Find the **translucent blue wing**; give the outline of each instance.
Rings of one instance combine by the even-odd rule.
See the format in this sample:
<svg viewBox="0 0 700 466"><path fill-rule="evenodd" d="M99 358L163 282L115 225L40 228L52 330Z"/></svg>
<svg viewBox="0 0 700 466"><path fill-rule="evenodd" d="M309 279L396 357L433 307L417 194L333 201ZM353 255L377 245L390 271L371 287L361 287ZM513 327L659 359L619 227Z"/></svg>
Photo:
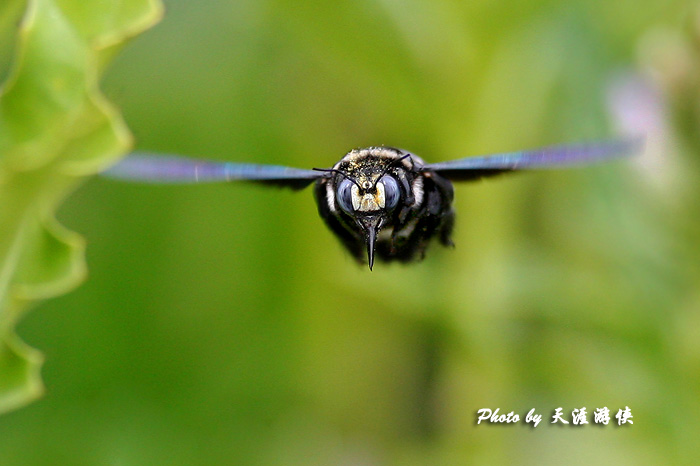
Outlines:
<svg viewBox="0 0 700 466"><path fill-rule="evenodd" d="M131 181L151 183L176 184L211 182L226 182L238 180L243 180L277 184L294 188L303 188L324 174L317 171L293 168L284 166L229 162L221 162L202 160L173 155L162 155L136 152L131 154L126 158L101 174L107 177Z"/></svg>
<svg viewBox="0 0 700 466"><path fill-rule="evenodd" d="M641 152L644 144L644 138L633 138L551 147L539 149L465 158L440 163L426 164L423 169L435 171L449 179L460 181L466 181L510 171L534 169L551 169L578 166L631 155Z"/></svg>

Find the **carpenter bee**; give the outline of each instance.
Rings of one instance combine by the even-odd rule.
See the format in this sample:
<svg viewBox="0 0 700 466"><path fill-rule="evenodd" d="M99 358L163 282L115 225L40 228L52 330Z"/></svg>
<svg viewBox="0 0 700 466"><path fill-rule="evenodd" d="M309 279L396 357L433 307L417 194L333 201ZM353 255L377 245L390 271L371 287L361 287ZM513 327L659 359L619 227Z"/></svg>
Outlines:
<svg viewBox="0 0 700 466"><path fill-rule="evenodd" d="M413 153L390 147L371 147L352 150L331 168L306 170L282 166L227 162L214 162L169 155L134 153L103 173L113 178L156 183L184 183L244 180L301 189L315 182L314 192L320 216L349 252L362 264L366 259L371 271L375 260L407 262L423 258L428 245L434 237L444 246L452 245L451 236L455 218L452 181L471 181L511 171L544 168L570 167L633 154L641 149L642 139L622 139L616 140L458 159L439 163L427 163Z"/></svg>

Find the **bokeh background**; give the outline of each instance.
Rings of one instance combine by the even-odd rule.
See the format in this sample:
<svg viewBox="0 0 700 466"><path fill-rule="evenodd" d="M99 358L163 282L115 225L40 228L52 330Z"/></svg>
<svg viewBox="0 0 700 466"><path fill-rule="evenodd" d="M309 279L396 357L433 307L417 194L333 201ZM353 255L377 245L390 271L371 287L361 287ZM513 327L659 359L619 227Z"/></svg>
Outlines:
<svg viewBox="0 0 700 466"><path fill-rule="evenodd" d="M407 148L429 161L593 139L634 131L648 132L647 151L637 159L581 169L514 175L456 187L457 227L452 251L434 245L423 262L407 266L377 263L373 273L354 263L319 219L310 191L294 192L244 184L164 187L122 184L96 177L80 188L58 212L62 223L86 236L90 278L78 291L38 306L18 327L23 339L46 354L44 399L0 418L0 465L213 465L697 464L700 433L700 170L700 5L691 0L597 1L412 1L302 2L283 0L170 0L162 23L133 41L109 69L103 88L121 109L140 149L219 159L309 167L333 165L349 148L385 144ZM540 425L476 425L476 411L482 407L525 415L532 407L545 417ZM635 425L595 427L592 412L605 405L614 413L629 405ZM590 425L580 427L549 425L553 411L560 406L568 417L573 409L587 407Z"/></svg>

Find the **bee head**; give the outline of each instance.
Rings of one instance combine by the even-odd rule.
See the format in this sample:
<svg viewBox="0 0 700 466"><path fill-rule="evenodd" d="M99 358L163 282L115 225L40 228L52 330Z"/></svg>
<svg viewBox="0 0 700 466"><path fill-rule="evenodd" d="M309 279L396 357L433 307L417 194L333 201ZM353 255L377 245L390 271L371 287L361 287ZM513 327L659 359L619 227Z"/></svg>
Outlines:
<svg viewBox="0 0 700 466"><path fill-rule="evenodd" d="M334 193L336 202L342 211L353 219L363 234L367 246L368 262L371 270L373 265L375 244L378 233L387 222L388 218L398 205L401 195L398 181L393 175L385 173L377 174L359 174L355 176L343 174Z"/></svg>

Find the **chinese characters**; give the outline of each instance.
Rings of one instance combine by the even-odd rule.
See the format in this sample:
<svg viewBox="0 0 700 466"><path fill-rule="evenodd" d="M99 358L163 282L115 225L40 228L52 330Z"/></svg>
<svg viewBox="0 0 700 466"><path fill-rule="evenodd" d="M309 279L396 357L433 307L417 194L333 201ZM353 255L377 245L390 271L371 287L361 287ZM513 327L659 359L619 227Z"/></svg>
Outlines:
<svg viewBox="0 0 700 466"><path fill-rule="evenodd" d="M573 409L569 415L565 414L562 407L559 407L554 410L550 424L557 424L581 426L589 423L587 408L583 407ZM509 424L518 423L521 417L513 411L506 414L499 414L500 408L493 410L486 408L482 408L477 411L477 417L476 421L477 425L482 423L495 424ZM611 420L609 407L603 407L597 408L593 411L593 423L600 425L608 425ZM634 424L632 412L628 406L623 409L619 409L615 415L618 426L629 424ZM542 417L534 408L529 411L525 417L525 423L535 427L541 422Z"/></svg>

